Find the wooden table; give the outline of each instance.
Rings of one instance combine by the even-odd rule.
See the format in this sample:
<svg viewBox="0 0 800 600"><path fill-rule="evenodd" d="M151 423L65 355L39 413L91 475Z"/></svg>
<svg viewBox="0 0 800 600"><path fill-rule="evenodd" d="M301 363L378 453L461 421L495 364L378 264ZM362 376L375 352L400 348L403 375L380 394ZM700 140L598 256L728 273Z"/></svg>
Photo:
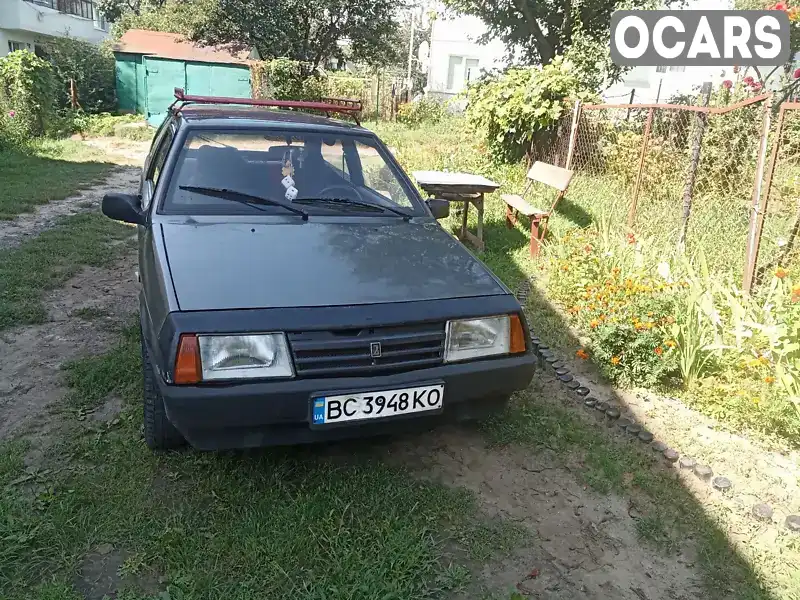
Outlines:
<svg viewBox="0 0 800 600"><path fill-rule="evenodd" d="M413 175L420 187L427 193L435 197L444 199L454 202L464 202L464 207L459 238L463 241L468 240L481 250L485 247L483 240L484 206L484 194L492 192L499 188L499 184L479 175L454 172L424 171L414 171ZM466 229L470 203L475 206L478 213L477 236Z"/></svg>

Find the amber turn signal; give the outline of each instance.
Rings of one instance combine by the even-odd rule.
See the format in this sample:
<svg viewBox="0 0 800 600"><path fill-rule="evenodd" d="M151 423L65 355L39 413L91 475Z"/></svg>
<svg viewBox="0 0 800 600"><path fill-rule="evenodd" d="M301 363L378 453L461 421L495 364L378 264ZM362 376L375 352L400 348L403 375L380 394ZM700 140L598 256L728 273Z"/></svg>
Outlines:
<svg viewBox="0 0 800 600"><path fill-rule="evenodd" d="M526 351L526 346L524 330L519 316L513 313L510 317L510 353L522 353Z"/></svg>
<svg viewBox="0 0 800 600"><path fill-rule="evenodd" d="M197 336L193 334L182 334L179 340L175 364L174 380L176 384L194 384L201 382L201 368L199 346Z"/></svg>

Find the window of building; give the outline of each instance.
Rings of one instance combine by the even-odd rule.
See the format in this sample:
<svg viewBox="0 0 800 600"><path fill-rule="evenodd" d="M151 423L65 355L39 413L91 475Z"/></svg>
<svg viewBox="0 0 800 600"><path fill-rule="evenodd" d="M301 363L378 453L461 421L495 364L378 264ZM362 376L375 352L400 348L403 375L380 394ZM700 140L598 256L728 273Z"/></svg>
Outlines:
<svg viewBox="0 0 800 600"><path fill-rule="evenodd" d="M35 4L47 7L61 12L96 21L95 16L96 11L93 0L27 0Z"/></svg>
<svg viewBox="0 0 800 600"><path fill-rule="evenodd" d="M449 57L447 77L447 90L456 92L462 90L468 83L477 79L480 74L479 59L452 55Z"/></svg>
<svg viewBox="0 0 800 600"><path fill-rule="evenodd" d="M109 27L107 22L105 18L99 10L94 6L94 25L95 27L104 31L108 31Z"/></svg>
<svg viewBox="0 0 800 600"><path fill-rule="evenodd" d="M463 57L459 56L450 56L449 58L447 78L447 89L455 89L457 72L462 69Z"/></svg>
<svg viewBox="0 0 800 600"><path fill-rule="evenodd" d="M469 83L473 81L478 78L479 74L479 59L466 59L465 68L465 83Z"/></svg>
<svg viewBox="0 0 800 600"><path fill-rule="evenodd" d="M8 52L12 52L20 50L31 50L31 45L27 43L8 40Z"/></svg>
<svg viewBox="0 0 800 600"><path fill-rule="evenodd" d="M656 71L657 73L678 72L685 72L685 66L657 66Z"/></svg>

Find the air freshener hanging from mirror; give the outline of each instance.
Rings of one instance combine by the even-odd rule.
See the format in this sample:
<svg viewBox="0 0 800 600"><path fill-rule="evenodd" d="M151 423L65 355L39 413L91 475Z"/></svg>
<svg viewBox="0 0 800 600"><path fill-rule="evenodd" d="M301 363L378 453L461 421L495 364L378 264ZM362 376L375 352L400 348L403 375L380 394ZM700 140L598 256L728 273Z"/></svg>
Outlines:
<svg viewBox="0 0 800 600"><path fill-rule="evenodd" d="M298 193L293 177L294 171L292 160L292 153L291 150L284 154L282 173L284 177L281 182L285 189L285 198L290 201L292 201L297 197Z"/></svg>

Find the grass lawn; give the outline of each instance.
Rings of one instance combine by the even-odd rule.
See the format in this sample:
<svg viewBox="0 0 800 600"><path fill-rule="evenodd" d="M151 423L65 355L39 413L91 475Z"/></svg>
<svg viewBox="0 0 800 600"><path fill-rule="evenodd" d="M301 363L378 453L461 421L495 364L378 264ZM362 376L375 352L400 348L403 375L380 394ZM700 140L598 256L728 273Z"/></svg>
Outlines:
<svg viewBox="0 0 800 600"><path fill-rule="evenodd" d="M106 161L104 154L84 144L70 140L43 140L35 144L28 152L4 152L0 154L0 219L12 219L21 213L31 212L39 205L62 199L74 194L83 187L100 179L109 173L115 165Z"/></svg>

